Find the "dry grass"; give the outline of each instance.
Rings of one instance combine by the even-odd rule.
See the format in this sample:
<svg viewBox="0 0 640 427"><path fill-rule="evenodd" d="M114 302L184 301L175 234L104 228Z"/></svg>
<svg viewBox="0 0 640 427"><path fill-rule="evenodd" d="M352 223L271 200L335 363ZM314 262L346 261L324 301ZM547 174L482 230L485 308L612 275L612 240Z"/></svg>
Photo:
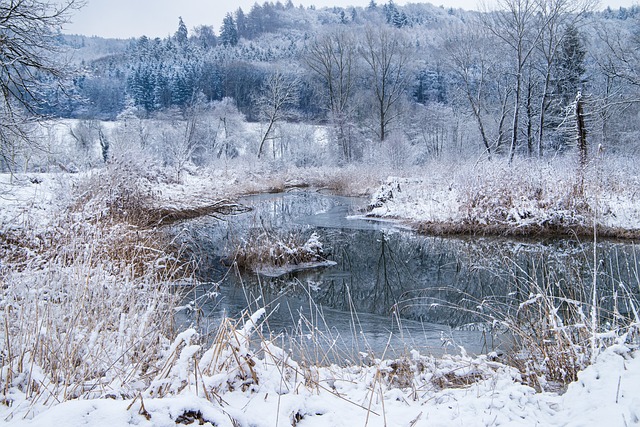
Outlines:
<svg viewBox="0 0 640 427"><path fill-rule="evenodd" d="M21 393L33 408L78 398L112 397L119 398L132 397L146 387L154 376L165 349L174 335L174 310L180 297L172 288L174 281L190 280L195 267L181 261L181 249L167 236L158 231L138 228L131 224L141 220L148 195L139 184L140 176L128 175L132 168L107 169L90 178L90 183L77 187L78 194L69 208L62 211L46 230L17 229L2 235L2 263L0 296L1 354L0 388L4 396L4 404L11 406L16 393Z"/></svg>
<svg viewBox="0 0 640 427"><path fill-rule="evenodd" d="M61 241L46 252L35 256L32 263L21 272L7 272L3 278L2 302L3 314L3 373L0 379L6 397L12 387L20 390L34 403L46 405L78 397L129 396L135 393L136 382L148 375L159 356L159 351L172 335L173 311L177 297L160 278L173 278L181 274L178 262L170 262L168 257L164 256L164 264L156 263L154 267L138 270L149 261L151 248L131 247L122 252L117 251L119 258L114 260L101 244L111 240L95 241L103 237L91 233L92 243L81 245L78 235L68 241Z"/></svg>
<svg viewBox="0 0 640 427"><path fill-rule="evenodd" d="M480 164L476 168L463 171L458 179L461 219L453 226L444 228L457 233L526 236L565 235L578 233L588 235L594 209L593 204L585 195L585 186L584 177L575 173L573 169L559 163L544 163L534 160L520 162L511 166L499 164ZM420 228L424 231L436 229L433 225L425 224Z"/></svg>
<svg viewBox="0 0 640 427"><path fill-rule="evenodd" d="M295 233L278 234L280 233L263 229L254 232L237 244L237 248L234 254L234 260L239 266L255 271L263 266L274 267L294 266L302 264L324 261L322 246L315 232L306 240L301 234Z"/></svg>
<svg viewBox="0 0 640 427"><path fill-rule="evenodd" d="M458 295L457 303L447 302L425 296L403 301L403 308L416 304L426 307L445 308L467 312L483 322L489 334L500 335L501 340L491 340L505 343L492 357L518 369L523 382L541 391L560 389L577 379L578 373L589 365L600 350L616 343L637 345L639 321L637 295L622 283L614 284L615 289L607 290L607 294L596 295L597 306L593 306L592 284L575 282L570 285L554 282L548 271L542 283L519 270L527 279L513 275L514 286L508 295L497 295L479 299L455 289L438 289ZM593 309L597 314L594 325ZM609 300L607 306L600 303ZM597 292L603 292L599 286Z"/></svg>

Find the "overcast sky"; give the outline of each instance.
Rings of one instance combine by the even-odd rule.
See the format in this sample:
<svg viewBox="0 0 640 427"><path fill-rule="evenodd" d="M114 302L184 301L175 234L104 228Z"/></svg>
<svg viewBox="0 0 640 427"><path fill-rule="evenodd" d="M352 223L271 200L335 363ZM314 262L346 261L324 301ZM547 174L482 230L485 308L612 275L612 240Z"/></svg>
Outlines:
<svg viewBox="0 0 640 427"><path fill-rule="evenodd" d="M245 12L249 12L256 0L236 0L232 1L220 0L89 0L84 8L73 15L71 24L65 27L66 33L105 37L124 38L137 37L144 35L151 37L164 37L174 33L177 27L180 15L189 29L199 25L213 25L217 35L225 14L236 10L241 6ZM367 6L370 0L293 0L294 5L302 5L306 7L314 5L318 8L330 6ZM434 0L430 3L447 7L460 7L466 9L478 9L479 0ZM608 5L614 8L638 3L638 0L601 0L602 9ZM398 5L403 5L409 2L420 2L415 0L393 0ZM379 5L385 4L387 0L376 0ZM261 5L265 0L259 0ZM286 4L286 0L280 1Z"/></svg>

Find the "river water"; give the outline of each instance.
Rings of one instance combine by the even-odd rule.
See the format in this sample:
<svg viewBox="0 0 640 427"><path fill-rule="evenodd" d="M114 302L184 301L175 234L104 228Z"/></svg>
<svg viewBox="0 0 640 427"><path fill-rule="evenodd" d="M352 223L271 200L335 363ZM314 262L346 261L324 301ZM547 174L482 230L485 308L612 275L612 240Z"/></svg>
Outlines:
<svg viewBox="0 0 640 427"><path fill-rule="evenodd" d="M240 202L251 207L253 211L223 220L202 218L185 226L182 233L200 267L203 284L190 298L196 302L198 323L203 330L214 330L224 316L236 317L265 306L269 315L263 329L286 347L324 348L331 358L352 361L366 353L389 357L414 349L424 353L459 352L462 345L467 352L487 352L499 348L502 340L498 328L490 328L495 308L514 313L542 289L568 301L579 300L590 301L594 273L593 243L569 239L534 241L476 237L457 238L420 236L394 223L368 220L358 215L367 200L327 195L308 190L277 194L263 194L243 198ZM271 233L300 235L303 240L315 232L323 244L324 256L336 265L272 277L267 277L234 267L231 259L237 245L251 233L266 230ZM604 242L596 246L596 267L597 299L604 312L613 311L624 317L631 309L626 304L625 292L637 294L639 265L632 244Z"/></svg>

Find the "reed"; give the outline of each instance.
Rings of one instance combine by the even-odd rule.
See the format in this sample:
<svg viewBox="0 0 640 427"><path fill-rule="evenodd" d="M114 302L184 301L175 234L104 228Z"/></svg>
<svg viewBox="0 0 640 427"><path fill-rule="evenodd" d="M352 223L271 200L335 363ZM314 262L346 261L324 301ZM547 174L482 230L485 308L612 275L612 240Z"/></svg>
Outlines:
<svg viewBox="0 0 640 427"><path fill-rule="evenodd" d="M421 296L409 297L397 305L401 311L415 305L436 309L447 309L467 312L483 324L491 342L500 343L499 348L487 348L491 358L518 368L523 381L540 391L561 389L577 379L577 374L593 362L602 349L615 344L637 344L640 321L638 314L638 291L640 282L632 285L610 280L612 288L604 289L602 274L596 273L597 285L577 280L569 284L555 281L552 271L544 271L544 277L531 277L513 262L512 279L513 284L508 295L491 296L480 299L459 290L447 288L433 289L433 293L444 292L458 296L445 301L430 296L427 290ZM638 268L631 265L618 265L617 268ZM611 264L621 260L609 260ZM599 293L594 297L594 290Z"/></svg>

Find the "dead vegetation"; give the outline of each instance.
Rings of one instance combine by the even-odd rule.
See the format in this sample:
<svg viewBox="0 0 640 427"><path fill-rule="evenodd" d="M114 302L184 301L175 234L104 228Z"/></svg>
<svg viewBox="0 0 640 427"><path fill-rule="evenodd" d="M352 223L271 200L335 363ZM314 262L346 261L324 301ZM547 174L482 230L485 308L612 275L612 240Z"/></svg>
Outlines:
<svg viewBox="0 0 640 427"><path fill-rule="evenodd" d="M69 196L70 204L62 207L45 229L15 228L1 234L2 260L1 269L0 320L3 325L0 340L2 349L0 387L8 406L12 405L12 393L21 392L32 405L49 405L71 399L109 396L132 397L152 378L165 349L174 335L174 311L180 296L173 288L175 282L191 282L195 265L182 261L181 248L169 235L157 230L138 226L150 197L139 176L127 174L133 170L125 166L125 171L107 168L75 187L76 194Z"/></svg>
<svg viewBox="0 0 640 427"><path fill-rule="evenodd" d="M389 218L409 222L419 233L439 235L485 235L523 237L592 236L595 228L600 237L615 239L637 239L640 235L637 223L640 213L638 208L637 175L629 164L619 159L594 158L591 163L578 170L567 165L568 159L562 158L550 161L524 160L508 166L493 162L451 166L447 168L445 164L434 165L434 170L425 176L415 175L411 178L401 177L389 177L377 188L368 207L368 216Z"/></svg>
<svg viewBox="0 0 640 427"><path fill-rule="evenodd" d="M407 300L402 304L416 304L433 309L445 309L463 311L479 319L489 337L500 336L504 344L490 354L491 358L518 369L521 381L539 391L556 391L577 380L579 372L589 366L600 351L616 343L636 348L638 344L639 304L637 293L622 282L613 283L613 289L592 288L590 283L573 282L569 285L555 282L551 272L541 273L542 277L529 277L525 271L518 269L517 274L512 272L514 287L507 295L492 295L480 299L456 289L445 288L447 291L459 295L458 302L449 302L427 295ZM437 381L443 387L451 387L457 380L473 382L475 374L456 376L445 375ZM618 269L635 268L629 265L618 265ZM402 373L404 368L398 367L397 372Z"/></svg>
<svg viewBox="0 0 640 427"><path fill-rule="evenodd" d="M327 261L324 257L323 248L318 235L314 232L306 240L301 234L291 232L284 234L264 229L257 229L237 244L233 260L241 267L255 271L263 267L292 267L307 264Z"/></svg>
<svg viewBox="0 0 640 427"><path fill-rule="evenodd" d="M418 233L427 235L446 236L464 235L539 238L568 237L575 237L588 238L592 236L594 231L593 226L586 224L538 223L516 225L504 223L500 224L488 224L475 221L445 222L424 221L414 223L413 227ZM636 240L640 238L640 229L630 229L619 227L611 227L603 225L596 225L596 231L599 236L607 239Z"/></svg>

